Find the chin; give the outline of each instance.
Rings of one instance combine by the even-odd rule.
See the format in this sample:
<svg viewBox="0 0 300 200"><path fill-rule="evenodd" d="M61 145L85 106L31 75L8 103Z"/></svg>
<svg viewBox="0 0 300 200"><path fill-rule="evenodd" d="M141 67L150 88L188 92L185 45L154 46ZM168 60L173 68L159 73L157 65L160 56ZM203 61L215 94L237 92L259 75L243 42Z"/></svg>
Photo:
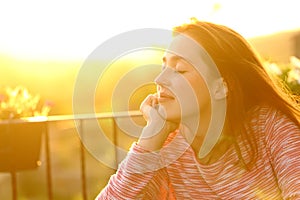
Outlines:
<svg viewBox="0 0 300 200"><path fill-rule="evenodd" d="M181 115L180 109L176 106L175 106L168 104L160 104L158 111L162 117L169 121L180 121Z"/></svg>

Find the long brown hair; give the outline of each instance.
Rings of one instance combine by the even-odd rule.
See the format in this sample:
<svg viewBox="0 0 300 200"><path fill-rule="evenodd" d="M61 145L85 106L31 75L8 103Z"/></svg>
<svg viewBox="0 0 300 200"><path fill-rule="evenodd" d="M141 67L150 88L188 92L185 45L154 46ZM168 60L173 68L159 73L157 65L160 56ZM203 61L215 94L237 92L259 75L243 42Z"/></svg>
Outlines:
<svg viewBox="0 0 300 200"><path fill-rule="evenodd" d="M247 112L255 106L262 104L266 104L278 109L287 115L293 122L299 126L300 116L300 110L296 100L288 91L274 82L266 71L260 57L246 40L240 34L225 26L212 23L199 21L193 18L191 23L174 28L174 34L178 33L182 33L191 37L204 47L214 61L218 68L228 87L227 107L226 120L230 128L227 137L233 139L240 161L247 168L255 164L256 158L257 148L254 135L246 131L244 124L247 117ZM250 147L250 160L246 163L241 154L240 147L236 142L238 137L241 137L245 144Z"/></svg>

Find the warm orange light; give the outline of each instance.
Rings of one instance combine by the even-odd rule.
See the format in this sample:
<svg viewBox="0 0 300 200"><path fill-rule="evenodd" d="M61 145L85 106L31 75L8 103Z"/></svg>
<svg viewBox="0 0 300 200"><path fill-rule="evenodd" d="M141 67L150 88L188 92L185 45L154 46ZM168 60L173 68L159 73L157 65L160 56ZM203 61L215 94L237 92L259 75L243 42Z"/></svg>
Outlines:
<svg viewBox="0 0 300 200"><path fill-rule="evenodd" d="M139 28L158 28L171 29L172 27L180 24L192 17L223 24L232 27L245 36L250 37L279 31L299 27L298 20L298 1L293 0L277 1L263 1L259 0L245 1L228 0L208 1L202 1L194 0L179 4L175 2L166 1L162 1L145 5L138 0L131 0L131 6L125 1L102 1L74 3L73 1L67 1L45 5L37 1L30 0L18 3L18 8L13 2L7 1L1 5L0 17L2 30L0 40L0 54L2 52L25 58L39 58L50 59L57 58L61 59L78 58L84 59L99 45L104 41L114 36L123 32ZM100 12L98 8L104 8ZM71 4L73 9L69 9Z"/></svg>

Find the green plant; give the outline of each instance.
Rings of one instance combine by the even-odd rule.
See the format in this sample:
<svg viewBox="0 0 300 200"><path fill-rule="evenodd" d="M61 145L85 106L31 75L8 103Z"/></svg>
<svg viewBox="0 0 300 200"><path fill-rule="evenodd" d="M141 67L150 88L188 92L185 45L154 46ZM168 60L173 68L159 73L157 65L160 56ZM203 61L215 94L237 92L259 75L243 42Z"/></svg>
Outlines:
<svg viewBox="0 0 300 200"><path fill-rule="evenodd" d="M40 95L34 95L30 94L28 90L24 87L22 86L18 86L14 88L8 87L6 87L3 94L0 94L0 119L13 119L25 117L42 116L47 116L50 110L53 105L53 103L49 101L45 101L44 105L40 105Z"/></svg>
<svg viewBox="0 0 300 200"><path fill-rule="evenodd" d="M277 77L287 88L287 89L291 91L292 94L300 96L300 61L297 57L293 56L290 57L290 62L287 64L280 64L272 62L267 62L266 64L266 68L269 73L273 76Z"/></svg>

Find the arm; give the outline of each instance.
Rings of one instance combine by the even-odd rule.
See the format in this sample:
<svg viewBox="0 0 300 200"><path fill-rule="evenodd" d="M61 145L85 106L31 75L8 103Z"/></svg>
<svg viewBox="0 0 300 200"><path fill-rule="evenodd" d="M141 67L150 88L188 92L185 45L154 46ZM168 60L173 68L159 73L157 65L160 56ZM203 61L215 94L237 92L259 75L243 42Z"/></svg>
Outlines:
<svg viewBox="0 0 300 200"><path fill-rule="evenodd" d="M272 113L272 116L267 120L269 124L267 126L271 128L267 131L267 139L266 137L268 147L269 147L274 169L276 175L278 180L278 184L282 192L283 199L300 199L300 128L283 114L278 112L276 113Z"/></svg>
<svg viewBox="0 0 300 200"><path fill-rule="evenodd" d="M144 101L141 106L141 110L144 116L147 121L147 125L143 129L142 133L137 144L134 144L125 159L121 164L116 174L111 177L109 183L101 192L98 196L97 199L149 199L166 199L167 196L171 194L170 189L170 185L168 175L166 169L163 164L160 154L156 151L161 148L169 133L173 131L178 125L167 121L160 115L155 107L156 103L156 95L149 95Z"/></svg>
<svg viewBox="0 0 300 200"><path fill-rule="evenodd" d="M144 150L136 144L134 144L128 154L125 160L121 163L117 173L112 176L111 177L107 185L100 193L97 197L98 200L111 199L147 199L147 197L157 197L157 199L161 199L163 196L168 194L169 181L167 173L165 168L160 168L160 155L157 153L151 153Z"/></svg>

